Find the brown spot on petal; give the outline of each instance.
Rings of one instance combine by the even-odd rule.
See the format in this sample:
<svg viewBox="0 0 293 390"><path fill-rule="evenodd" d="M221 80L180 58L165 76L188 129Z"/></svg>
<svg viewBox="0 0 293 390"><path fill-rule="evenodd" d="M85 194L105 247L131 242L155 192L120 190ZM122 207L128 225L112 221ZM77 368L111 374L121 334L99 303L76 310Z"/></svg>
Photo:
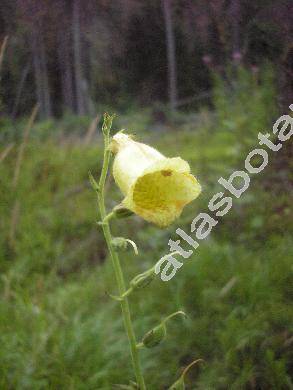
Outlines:
<svg viewBox="0 0 293 390"><path fill-rule="evenodd" d="M161 173L163 176L171 176L172 175L172 171L170 170L162 170Z"/></svg>

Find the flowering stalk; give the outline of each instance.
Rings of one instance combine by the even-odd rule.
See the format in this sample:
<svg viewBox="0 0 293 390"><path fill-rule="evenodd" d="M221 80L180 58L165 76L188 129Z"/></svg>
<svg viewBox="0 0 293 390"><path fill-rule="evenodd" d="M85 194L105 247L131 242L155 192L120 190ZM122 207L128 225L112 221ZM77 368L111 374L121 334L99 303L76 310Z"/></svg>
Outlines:
<svg viewBox="0 0 293 390"><path fill-rule="evenodd" d="M111 154L110 145L110 131L112 124L113 117L105 113L103 128L102 128L104 139L104 153L103 164L100 179L98 184L94 182L94 179L90 175L90 179L97 193L98 199L98 205L100 213L100 217L102 222L101 225L103 231L114 269L116 280L118 287L119 295L122 296L126 291L124 278L118 254L113 244L113 239L110 228L109 222L110 218L106 218L107 216L105 205L105 184L108 171ZM126 296L120 303L125 327L129 342L133 366L135 372L136 380L140 390L146 390L146 388L140 364L135 334L134 333L128 300Z"/></svg>
<svg viewBox="0 0 293 390"><path fill-rule="evenodd" d="M138 353L140 348L152 348L157 346L165 339L167 332L166 323L172 318L178 315L186 315L181 310L167 316L156 326L145 334L141 342L137 343L131 319L128 296L136 291L146 287L152 282L157 273L156 268L160 265L164 258L149 269L135 276L126 288L122 269L117 251L125 251L130 243L134 251L138 255L136 244L132 241L123 237L112 237L110 226L112 219L125 218L135 213L148 221L164 228L179 217L185 205L189 203L199 195L201 188L195 177L190 172L189 164L179 157L167 158L155 149L147 145L134 141L132 137L121 132L114 135L110 143L110 131L114 117L104 113L104 121L102 129L104 140L104 152L103 163L99 182L98 184L90 173L89 177L93 188L97 193L100 218L98 225L102 227L114 269L119 292L118 296L107 294L112 298L120 302L124 323L130 346L132 361L137 383L134 388L141 390L146 390ZM116 183L120 188L125 197L123 201L107 214L105 206L105 185L112 151L116 154L113 165L113 175ZM171 389L184 389L184 375L193 363L186 368L186 369ZM129 386L121 385L120 388L133 388L133 384ZM176 251L169 254L168 256L179 254L181 252Z"/></svg>

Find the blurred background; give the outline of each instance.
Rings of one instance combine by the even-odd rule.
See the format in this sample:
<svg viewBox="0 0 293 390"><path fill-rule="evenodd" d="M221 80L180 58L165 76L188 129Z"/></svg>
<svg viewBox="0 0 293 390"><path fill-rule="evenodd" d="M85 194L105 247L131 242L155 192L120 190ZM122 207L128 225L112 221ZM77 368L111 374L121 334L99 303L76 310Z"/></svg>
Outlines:
<svg viewBox="0 0 293 390"><path fill-rule="evenodd" d="M188 231L192 219L201 211L207 211L208 200L220 187L216 180L242 168L247 153L256 147L258 132L271 133L272 125L281 114L288 113L292 98L293 35L292 30L293 5L291 1L269 0L114 0L1 0L0 9L0 299L0 389L113 389L115 384L127 384L133 377L119 306L104 293L117 294L113 273L101 231L96 226L97 215L95 195L88 184L88 170L99 176L103 149L100 129L103 112L116 113L113 132L125 128L139 140L152 145L168 156L180 156L188 161L204 189L201 196L184 210L181 218L171 227L161 230L136 217L117 222L113 228L116 235L128 237L136 242L139 249L138 258L130 251L123 254L122 263L128 280L154 265L168 250L168 239L176 237L175 231L178 226ZM189 389L293 389L291 376L293 335L292 285L292 154L292 146L288 140L277 154L269 153L269 164L261 174L253 178L249 189L238 201L234 200L233 208L170 282L164 283L158 278L150 287L130 297L136 333L139 339L164 316L179 309L186 311L188 319L175 318L169 326L167 339L156 349L142 352L142 361L148 388L155 390L168 388L192 359L203 358L206 364L195 366L186 377ZM110 209L123 198L109 177L107 202Z"/></svg>

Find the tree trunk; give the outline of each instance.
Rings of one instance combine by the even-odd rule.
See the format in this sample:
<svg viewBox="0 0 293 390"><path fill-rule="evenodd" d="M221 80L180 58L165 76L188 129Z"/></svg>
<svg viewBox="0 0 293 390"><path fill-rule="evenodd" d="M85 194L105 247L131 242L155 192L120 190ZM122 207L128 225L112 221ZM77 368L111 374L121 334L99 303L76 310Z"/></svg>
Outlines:
<svg viewBox="0 0 293 390"><path fill-rule="evenodd" d="M168 68L168 82L169 100L171 109L174 110L176 109L177 101L177 86L176 63L176 54L174 33L173 28L171 6L171 0L162 0L165 27L166 43L167 56Z"/></svg>
<svg viewBox="0 0 293 390"><path fill-rule="evenodd" d="M51 101L50 97L49 82L47 63L47 59L46 50L43 38L41 35L40 40L40 61L41 65L43 90L44 98L44 107L45 117L48 118L52 116Z"/></svg>
<svg viewBox="0 0 293 390"><path fill-rule="evenodd" d="M64 107L68 110L74 112L74 102L73 81L73 77L71 57L70 49L71 45L70 35L70 31L67 26L60 29L58 40L58 58L60 74L61 82L62 102Z"/></svg>
<svg viewBox="0 0 293 390"><path fill-rule="evenodd" d="M39 105L40 109L40 114L42 118L47 118L51 116L51 104L49 87L48 76L44 43L42 38L40 28L34 28L32 32L32 47L33 61L35 80L36 93L37 101Z"/></svg>
<svg viewBox="0 0 293 390"><path fill-rule="evenodd" d="M26 65L21 74L21 78L17 88L15 101L13 107L12 114L11 114L13 122L16 118L16 116L17 114L20 101L24 86L28 75L31 69L31 61L29 61Z"/></svg>
<svg viewBox="0 0 293 390"><path fill-rule="evenodd" d="M240 1L238 0L234 0L232 1L231 2L231 10L232 30L232 42L233 52L236 53L240 53L240 11L241 13L240 6Z"/></svg>
<svg viewBox="0 0 293 390"><path fill-rule="evenodd" d="M72 27L73 31L73 39L74 61L74 68L75 90L76 97L77 113L80 115L84 115L86 111L85 106L84 91L84 87L82 71L82 59L81 50L80 27L80 0L74 0L73 7Z"/></svg>
<svg viewBox="0 0 293 390"><path fill-rule="evenodd" d="M35 31L33 29L31 43L32 41L32 49L33 59L34 73L35 83L36 97L40 108L39 111L41 117L44 117L44 104L42 86L41 68L39 56L38 41L37 35Z"/></svg>

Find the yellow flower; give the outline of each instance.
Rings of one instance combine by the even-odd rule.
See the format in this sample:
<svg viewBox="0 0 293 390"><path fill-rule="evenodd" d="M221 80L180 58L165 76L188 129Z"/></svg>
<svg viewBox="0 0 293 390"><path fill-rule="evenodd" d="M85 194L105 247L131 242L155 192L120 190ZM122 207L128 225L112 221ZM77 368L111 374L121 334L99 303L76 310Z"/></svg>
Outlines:
<svg viewBox="0 0 293 390"><path fill-rule="evenodd" d="M116 183L120 188L125 197L122 203L125 207L129 209L146 220L155 224L161 227L166 227L179 217L184 206L196 198L201 193L201 188L197 180L190 172L190 168L188 163L179 157L171 158L167 158L155 149L145 144L134 141L130 136L123 133L117 133L113 138L111 145L111 149L116 155L114 160L113 171L114 178Z"/></svg>

